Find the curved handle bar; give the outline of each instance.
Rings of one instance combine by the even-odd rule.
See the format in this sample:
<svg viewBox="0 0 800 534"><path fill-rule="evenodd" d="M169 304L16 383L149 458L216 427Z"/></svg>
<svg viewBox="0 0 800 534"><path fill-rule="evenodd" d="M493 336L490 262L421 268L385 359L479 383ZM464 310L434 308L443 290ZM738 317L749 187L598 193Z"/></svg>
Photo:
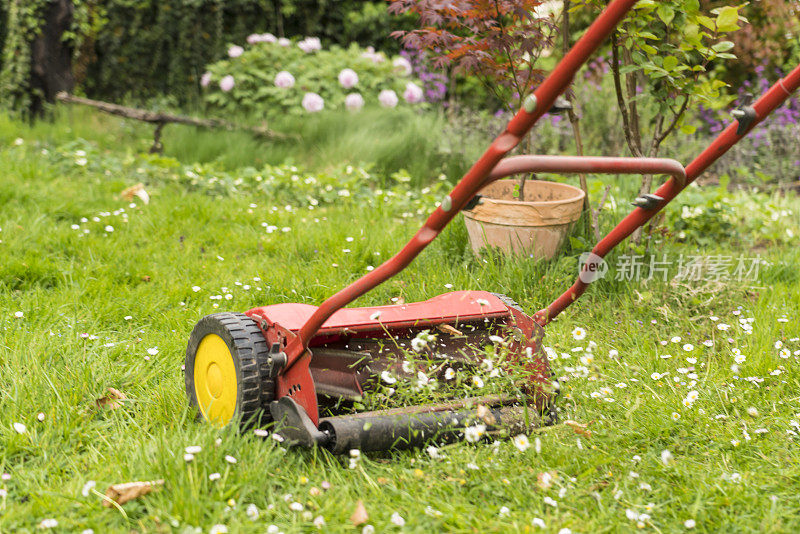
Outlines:
<svg viewBox="0 0 800 534"><path fill-rule="evenodd" d="M632 174L664 174L672 176L681 187L685 186L686 174L684 167L677 160L660 158L585 157L579 156L547 156L526 155L509 157L501 161L496 165L487 178L484 185L499 179L516 174L528 172L577 173Z"/></svg>

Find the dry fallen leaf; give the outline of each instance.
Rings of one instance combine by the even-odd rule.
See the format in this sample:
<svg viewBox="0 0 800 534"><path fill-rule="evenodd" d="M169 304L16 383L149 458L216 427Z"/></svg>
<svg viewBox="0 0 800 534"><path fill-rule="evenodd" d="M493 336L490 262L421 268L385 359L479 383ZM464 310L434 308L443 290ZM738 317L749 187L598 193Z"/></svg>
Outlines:
<svg viewBox="0 0 800 534"><path fill-rule="evenodd" d="M437 326L437 329L444 333L456 336L463 336L463 333L450 325L446 324L441 324Z"/></svg>
<svg viewBox="0 0 800 534"><path fill-rule="evenodd" d="M357 500L356 507L353 513L350 517L350 521L354 526L358 526L362 524L367 522L368 518L367 511L362 500Z"/></svg>
<svg viewBox="0 0 800 534"><path fill-rule="evenodd" d="M115 388L109 387L107 390L108 394L100 398L96 399L96 404L98 408L103 408L116 409L122 406L121 400L125 400L127 397L121 392Z"/></svg>
<svg viewBox="0 0 800 534"><path fill-rule="evenodd" d="M135 185L127 188L120 193L121 197L130 203L134 197L140 198L145 204L149 204L149 195L144 188L144 183L139 183Z"/></svg>
<svg viewBox="0 0 800 534"><path fill-rule="evenodd" d="M110 499L121 505L129 501L145 495L157 488L164 485L164 480L161 479L153 481L142 481L117 484L109 486L105 495ZM103 506L110 507L114 505L108 500L103 500Z"/></svg>
<svg viewBox="0 0 800 534"><path fill-rule="evenodd" d="M563 423L572 428L575 433L587 437L592 437L592 432L587 429L588 425L579 423L573 420L567 420Z"/></svg>
<svg viewBox="0 0 800 534"><path fill-rule="evenodd" d="M494 415L489 408L485 405L482 404L477 407L477 416L486 424L491 426L495 424L496 420Z"/></svg>

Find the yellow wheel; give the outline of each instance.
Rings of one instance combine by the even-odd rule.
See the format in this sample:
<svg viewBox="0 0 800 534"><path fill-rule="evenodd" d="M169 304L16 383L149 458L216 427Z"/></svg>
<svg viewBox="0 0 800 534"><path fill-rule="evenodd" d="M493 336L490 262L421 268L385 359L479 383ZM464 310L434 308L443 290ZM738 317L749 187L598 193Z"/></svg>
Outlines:
<svg viewBox="0 0 800 534"><path fill-rule="evenodd" d="M202 318L191 332L187 349L185 365L185 386L191 404L197 407L202 418L220 426L224 426L234 420L247 424L259 420L268 413L268 403L273 399L274 387L268 373L266 340L255 322L244 314L234 313L219 313Z"/></svg>

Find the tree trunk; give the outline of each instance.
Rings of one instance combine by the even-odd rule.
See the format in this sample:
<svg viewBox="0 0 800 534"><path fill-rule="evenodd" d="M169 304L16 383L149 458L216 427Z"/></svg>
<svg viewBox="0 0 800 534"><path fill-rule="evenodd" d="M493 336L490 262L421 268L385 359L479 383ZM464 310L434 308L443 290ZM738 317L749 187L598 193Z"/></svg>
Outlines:
<svg viewBox="0 0 800 534"><path fill-rule="evenodd" d="M30 82L31 96L31 116L41 116L44 109L44 102L54 102L57 93L62 91L71 92L74 86L74 78L72 72L72 45L64 41L63 34L71 29L73 19L74 7L71 0L52 0L47 5L44 12L44 21L39 34L31 44L31 78Z"/></svg>

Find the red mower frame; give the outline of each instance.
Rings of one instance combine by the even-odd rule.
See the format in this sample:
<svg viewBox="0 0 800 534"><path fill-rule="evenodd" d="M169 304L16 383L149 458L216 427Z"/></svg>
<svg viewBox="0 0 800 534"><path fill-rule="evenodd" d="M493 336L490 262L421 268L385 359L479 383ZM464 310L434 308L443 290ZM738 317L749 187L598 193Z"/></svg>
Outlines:
<svg viewBox="0 0 800 534"><path fill-rule="evenodd" d="M592 258L599 260L654 216L713 163L789 97L800 85L800 65L776 83L753 104L735 111L735 120L693 161L685 169L678 161L666 159L539 156L521 156L504 159L569 86L577 72L633 6L637 0L614 0L589 28L541 85L526 100L523 107L471 168L428 218L425 224L395 256L327 299L296 329L273 323L259 313L260 308L248 311L247 315L257 320L267 341L271 344L270 365L280 369L276 376L275 400L288 396L301 407L315 426L319 423L317 397L309 366L311 358L309 344L335 312L403 270L486 185L502 177L521 172L644 174L663 174L671 176L654 194L638 199L638 206L592 249ZM580 276L572 286L548 306L534 314L534 321L542 328L583 294L591 281L591 277ZM415 310L418 324L426 317L437 317L438 310L436 302L426 301ZM376 322L363 319L338 327L355 329ZM591 267L584 265L584 272Z"/></svg>

